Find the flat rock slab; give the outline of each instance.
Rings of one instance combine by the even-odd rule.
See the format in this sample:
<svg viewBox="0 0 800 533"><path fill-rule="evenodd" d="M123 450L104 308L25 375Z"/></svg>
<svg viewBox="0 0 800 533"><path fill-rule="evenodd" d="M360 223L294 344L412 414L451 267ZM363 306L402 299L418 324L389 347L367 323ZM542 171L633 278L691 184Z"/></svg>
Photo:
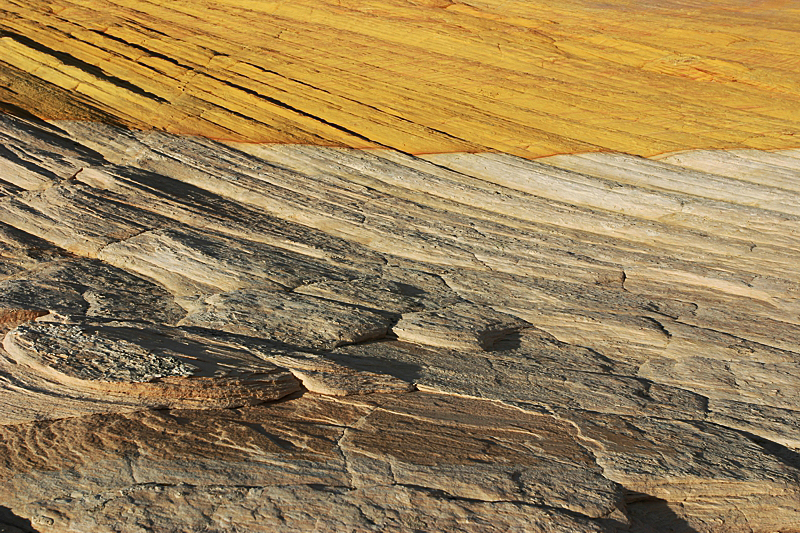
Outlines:
<svg viewBox="0 0 800 533"><path fill-rule="evenodd" d="M41 504L63 516L56 523L63 524L66 516L72 527L86 533L105 533L125 521L153 524L152 528L168 528L175 525L174 508L181 507L180 525L187 531L201 531L210 524L223 528L232 522L248 533L292 533L310 531L317 533L339 533L343 531L356 531L366 533L407 533L411 524L419 531L457 531L461 533L528 533L532 531L545 531L549 533L612 533L613 529L584 518L512 502L492 502L449 500L433 491L403 486L384 486L355 489L340 487L313 487L305 485L285 485L279 488L171 485L148 484L97 494L97 500L103 500L103 505L81 501L46 501ZM40 512L36 505L26 507L27 514ZM205 511L211 509L215 512L211 518L205 517ZM48 516L42 512L40 520L49 523Z"/></svg>
<svg viewBox="0 0 800 533"><path fill-rule="evenodd" d="M360 275L359 271L341 267L294 251L210 230L199 231L186 226L167 229L159 229L141 233L131 238L106 246L99 255L101 259L115 265L120 265L149 277L162 280L165 285L178 294L189 296L255 287L281 290L295 287L310 280L347 279Z"/></svg>
<svg viewBox="0 0 800 533"><path fill-rule="evenodd" d="M64 315L99 317L110 319L138 321L144 320L155 323L174 324L187 313L175 303L173 295L158 284L98 260L79 258L70 258L51 262L31 271L21 272L0 281L0 309L15 310L26 310L32 313L45 314L49 311Z"/></svg>
<svg viewBox="0 0 800 533"><path fill-rule="evenodd" d="M605 412L621 415L644 414L657 417L679 417L685 419L699 419L705 417L707 402L706 398L696 393L625 374L633 370L629 366L617 364L594 351L551 339L534 328L529 328L497 345L503 350L479 351L450 350L395 341L341 347L327 355L337 363L366 371L382 370L414 384L421 390L491 399L514 404L529 409L563 406L582 411Z"/></svg>
<svg viewBox="0 0 800 533"><path fill-rule="evenodd" d="M381 310L388 314L396 315L429 309L443 308L463 301L439 276L408 269L397 268L388 270L382 278L362 278L346 281L336 281L332 280L302 285L296 288L294 292L305 294L371 309Z"/></svg>
<svg viewBox="0 0 800 533"><path fill-rule="evenodd" d="M291 373L242 351L218 348L193 342L176 334L165 333L165 329L140 328L133 325L95 325L36 322L19 326L7 333L2 345L14 362L31 368L49 380L55 390L64 385L107 399L116 397L124 403L135 402L144 407L229 407L279 399L300 389L300 384Z"/></svg>
<svg viewBox="0 0 800 533"><path fill-rule="evenodd" d="M210 296L198 310L189 314L181 323L187 326L197 326L261 338L276 340L302 349L331 349L339 345L356 343L385 336L389 326L389 320L383 315L357 307L310 296L279 291L249 290L243 289Z"/></svg>
<svg viewBox="0 0 800 533"><path fill-rule="evenodd" d="M18 515L27 517L45 532L71 530L102 532L134 516L151 531L229 530L231 521L250 531L365 531L472 531L541 531L571 533L613 531L596 518L617 513L624 497L622 487L605 479L571 423L486 401L417 392L342 399L310 394L288 401L228 410L165 410L36 422L0 428L0 500ZM124 525L121 531L137 531Z"/></svg>
<svg viewBox="0 0 800 533"><path fill-rule="evenodd" d="M665 517L680 518L700 531L746 531L748 522L756 520L762 525L756 531L794 531L800 528L800 476L796 452L752 435L702 421L668 420L641 416L627 417L585 412L569 412L559 409L559 417L573 422L607 477L623 485L632 492L631 499L636 500L635 493L651 495L641 507L645 523L653 525ZM679 492L681 496L681 502L672 501ZM653 505L655 499L660 500L661 506Z"/></svg>
<svg viewBox="0 0 800 533"><path fill-rule="evenodd" d="M641 366L639 375L651 379L658 379L662 382L681 386L685 388L703 393L710 397L731 401L748 401L754 404L796 410L800 404L800 354L784 351L782 360L766 360L762 358L747 357L719 359L713 357L695 356L680 357L677 353L675 358L653 358Z"/></svg>
<svg viewBox="0 0 800 533"><path fill-rule="evenodd" d="M529 325L527 322L513 316L496 311L490 307L464 303L459 303L443 309L422 311L404 314L392 330L399 340L415 343L452 349L473 350L490 350L496 341Z"/></svg>

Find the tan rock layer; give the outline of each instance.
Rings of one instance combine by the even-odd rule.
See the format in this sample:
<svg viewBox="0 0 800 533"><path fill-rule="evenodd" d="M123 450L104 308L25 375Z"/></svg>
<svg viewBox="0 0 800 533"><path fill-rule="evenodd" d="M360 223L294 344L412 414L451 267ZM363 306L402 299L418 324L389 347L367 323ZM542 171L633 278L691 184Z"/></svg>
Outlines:
<svg viewBox="0 0 800 533"><path fill-rule="evenodd" d="M252 530L401 531L415 528L460 531L645 531L650 527L712 531L791 531L800 527L798 477L798 281L797 191L790 185L798 152L686 153L656 161L618 154L585 154L536 162L499 154L458 154L424 159L393 151L363 151L303 146L246 146L83 123L46 123L0 115L0 129L15 155L2 157L0 309L34 322L5 325L6 349L0 351L0 501L4 511L42 531L107 531L134 515L144 529L223 529L234 523ZM730 156L746 163L738 176ZM273 403L222 410L266 399ZM182 386L180 399L165 389ZM192 410L148 410L154 406Z"/></svg>

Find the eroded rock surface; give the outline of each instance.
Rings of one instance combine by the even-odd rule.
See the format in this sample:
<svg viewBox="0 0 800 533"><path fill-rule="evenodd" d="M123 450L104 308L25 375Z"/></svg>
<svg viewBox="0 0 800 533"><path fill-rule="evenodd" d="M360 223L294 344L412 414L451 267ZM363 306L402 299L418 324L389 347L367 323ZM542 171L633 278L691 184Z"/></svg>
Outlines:
<svg viewBox="0 0 800 533"><path fill-rule="evenodd" d="M240 290L217 294L207 299L205 304L182 320L183 325L202 327L257 337L268 338L308 349L331 349L342 344L351 344L384 337L388 328L388 319L376 313L356 307L306 295L273 291Z"/></svg>
<svg viewBox="0 0 800 533"><path fill-rule="evenodd" d="M4 109L30 111L45 118L96 121L248 142L351 146L357 148L389 147L409 153L497 151L527 157L579 152L614 151L647 155L697 148L779 149L797 147L800 82L796 53L798 18L794 1L691 0L640 0L532 2L528 0L297 0L291 1L198 0L166 4L143 0L3 0L0 27L0 94ZM92 155L73 149L57 164L39 161L38 153L11 147L9 160L29 183L49 181ZM118 150L137 157L135 142ZM36 168L50 171L43 180Z"/></svg>
<svg viewBox="0 0 800 533"><path fill-rule="evenodd" d="M362 151L328 147L231 145L204 139L67 122L52 124L0 114L0 125L14 151L0 171L0 334L0 524L40 531L249 531L790 532L800 529L800 407L798 186L798 151L689 152L650 160L619 154L586 154L531 161L500 154L448 154L422 158L386 150Z"/></svg>
<svg viewBox="0 0 800 533"><path fill-rule="evenodd" d="M491 308L467 304L458 304L442 309L404 314L392 329L398 339L419 344L470 351L491 349L498 340L517 332L528 324L516 317L495 311Z"/></svg>
<svg viewBox="0 0 800 533"><path fill-rule="evenodd" d="M139 325L114 323L101 326L66 324L42 321L31 324L23 324L8 332L2 345L14 364L26 366L54 383L52 387L56 392L63 385L93 394L107 401L117 397L121 402L154 407L229 407L278 399L300 389L300 385L291 373L266 362L247 352L199 343L167 329L153 330Z"/></svg>

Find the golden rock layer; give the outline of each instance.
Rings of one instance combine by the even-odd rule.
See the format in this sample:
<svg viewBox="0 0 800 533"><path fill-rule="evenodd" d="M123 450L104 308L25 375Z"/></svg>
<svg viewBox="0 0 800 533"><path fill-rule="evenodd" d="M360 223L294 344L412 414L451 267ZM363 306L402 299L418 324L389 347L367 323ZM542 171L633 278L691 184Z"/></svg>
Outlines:
<svg viewBox="0 0 800 533"><path fill-rule="evenodd" d="M0 9L0 99L8 110L28 111L47 119L107 120L141 129L158 129L230 140L392 148L409 153L498 151L525 157L610 150L646 156L692 148L792 148L800 145L800 9L791 2L618 1L614 2L495 0L452 2L448 0L204 0L159 2L144 0L1 0Z"/></svg>

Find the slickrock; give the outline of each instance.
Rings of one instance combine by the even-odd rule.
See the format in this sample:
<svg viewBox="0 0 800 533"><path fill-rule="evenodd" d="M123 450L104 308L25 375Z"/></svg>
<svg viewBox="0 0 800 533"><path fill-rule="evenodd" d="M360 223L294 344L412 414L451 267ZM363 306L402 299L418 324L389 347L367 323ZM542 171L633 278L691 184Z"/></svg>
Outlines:
<svg viewBox="0 0 800 533"><path fill-rule="evenodd" d="M239 532L798 533L800 526L800 75L797 58L800 12L791 2L525 0L300 0L294 1L0 0L0 533Z"/></svg>
<svg viewBox="0 0 800 533"><path fill-rule="evenodd" d="M439 349L395 342L340 348L329 356L336 362L369 371L378 368L393 368L396 376L413 382L419 389L503 401L528 409L540 410L556 404L589 411L622 414L644 413L655 416L679 416L688 419L701 419L705 417L707 399L701 395L679 388L637 377L635 369L582 347L562 343L547 334L525 330L520 337L508 339L504 350L481 353Z"/></svg>
<svg viewBox="0 0 800 533"><path fill-rule="evenodd" d="M401 268L384 268L381 278L370 277L343 282L335 281L327 281L298 286L293 292L300 293L380 311L397 318L404 313L427 309L445 308L463 301L440 277L424 272Z"/></svg>
<svg viewBox="0 0 800 533"><path fill-rule="evenodd" d="M351 344L384 337L389 324L386 318L374 312L310 296L273 291L240 290L218 294L207 299L205 305L185 317L181 323L190 326L197 326L256 337L266 338L309 349L331 349L342 344Z"/></svg>
<svg viewBox="0 0 800 533"><path fill-rule="evenodd" d="M411 530L522 531L530 530L596 532L613 529L591 519L610 512L617 517L622 500L622 487L603 478L591 455L578 441L573 425L549 417L472 399L415 393L351 401L310 394L277 404L229 410L186 411L170 410L49 421L0 428L4 464L0 473L0 497L42 529L100 531L119 526L123 531L245 527L253 531L407 531ZM569 480L569 485L549 482L553 471Z"/></svg>
<svg viewBox="0 0 800 533"><path fill-rule="evenodd" d="M25 309L44 314L51 312L67 316L72 315L131 320L147 320L159 323L173 324L187 314L175 301L175 297L158 284L97 260L81 258L60 258L6 278L0 284L0 308L10 308Z"/></svg>
<svg viewBox="0 0 800 533"><path fill-rule="evenodd" d="M436 310L415 312L404 314L391 330L399 340L451 349L471 351L491 349L497 341L525 327L527 323L513 316L497 312L490 308L466 304L456 304L450 307Z"/></svg>
<svg viewBox="0 0 800 533"><path fill-rule="evenodd" d="M0 267L3 278L31 268L41 262L46 263L64 257L64 252L50 243L7 225L0 223Z"/></svg>
<svg viewBox="0 0 800 533"><path fill-rule="evenodd" d="M0 114L4 134L13 138L20 158L39 161L0 201L2 226L0 405L2 416L0 504L9 524L37 531L171 531L175 530L324 531L783 531L800 529L798 301L797 192L782 183L737 175L718 152L682 153L686 167L622 154L560 155L537 162L499 154L454 154L417 157L397 152L302 146L242 145L74 122L47 123ZM794 152L733 152L752 163L796 173Z"/></svg>
<svg viewBox="0 0 800 533"><path fill-rule="evenodd" d="M748 517L762 509L770 509L755 529L762 531L794 531L799 525L797 503L800 499L796 453L779 445L713 424L695 421L654 419L645 417L614 417L592 413L569 413L564 417L574 422L607 478L618 482L634 493L648 494L639 501L663 500L662 509L645 518L645 525L662 523L658 527L671 527L660 521L670 511L690 524L695 530L718 531L738 531L748 527ZM680 505L670 503L676 493L682 494Z"/></svg>
<svg viewBox="0 0 800 533"><path fill-rule="evenodd" d="M311 354L279 355L269 355L257 354L263 358L279 366L289 369L295 377L301 381L304 388L311 392L333 396L344 396L377 393L407 392L415 389L415 385L409 381L384 373L379 368L377 372L372 372L361 369L356 369L337 363L330 358Z"/></svg>
<svg viewBox="0 0 800 533"><path fill-rule="evenodd" d="M0 97L5 109L32 111L48 119L88 120L238 141L347 146L359 148L388 147L410 153L495 151L528 157L577 152L617 151L647 156L687 149L731 148L764 150L796 147L798 131L797 6L792 2L743 3L738 0L662 0L658 2L569 0L533 3L526 0L396 0L194 1L164 4L142 0L59 0L3 0L0 25Z"/></svg>

